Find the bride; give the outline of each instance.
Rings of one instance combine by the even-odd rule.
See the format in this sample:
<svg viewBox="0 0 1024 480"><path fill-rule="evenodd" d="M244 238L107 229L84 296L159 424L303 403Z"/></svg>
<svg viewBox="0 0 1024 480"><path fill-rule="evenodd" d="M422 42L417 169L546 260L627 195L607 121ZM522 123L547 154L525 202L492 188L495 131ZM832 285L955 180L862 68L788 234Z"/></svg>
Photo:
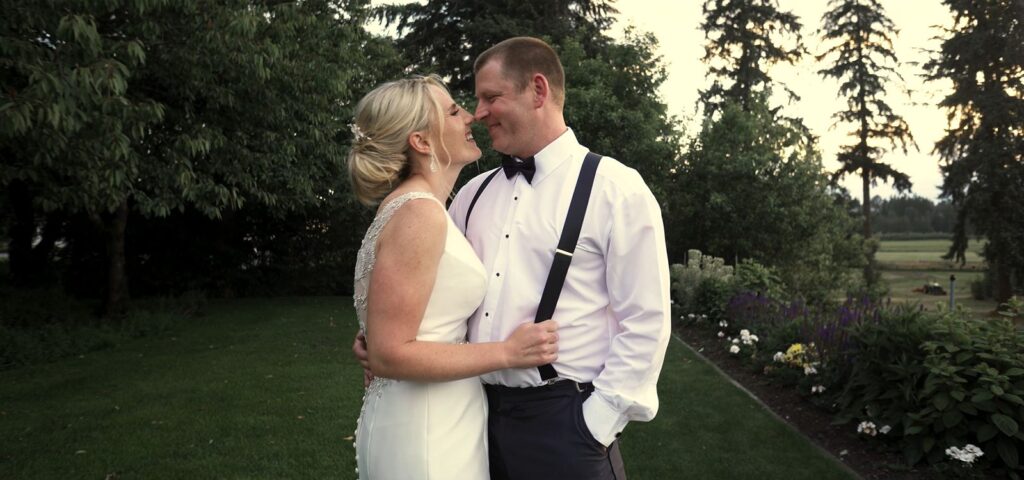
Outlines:
<svg viewBox="0 0 1024 480"><path fill-rule="evenodd" d="M484 479L488 478L486 422L487 408L484 390L476 375L507 368L527 368L550 363L557 358L557 327L553 321L523 324L505 342L466 344L467 318L480 306L488 279L475 253L448 216L442 200L448 197L461 169L482 156L469 129L474 117L455 103L438 76L400 79L377 87L358 103L353 126L354 140L348 160L350 178L357 198L368 205L381 205L364 238L357 260L354 298L358 319L366 339L370 368L377 376L368 385L356 431L357 472L362 479Z"/></svg>

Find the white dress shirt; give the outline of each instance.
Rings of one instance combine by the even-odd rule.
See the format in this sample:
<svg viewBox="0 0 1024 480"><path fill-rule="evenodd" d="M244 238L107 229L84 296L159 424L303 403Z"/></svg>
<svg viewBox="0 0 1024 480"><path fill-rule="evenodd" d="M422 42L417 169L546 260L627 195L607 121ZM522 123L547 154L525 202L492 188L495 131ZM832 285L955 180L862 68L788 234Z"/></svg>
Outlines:
<svg viewBox="0 0 1024 480"><path fill-rule="evenodd" d="M659 206L638 172L606 156L600 162L579 240L553 318L559 323L559 358L553 365L561 378L594 383L595 391L584 404L583 416L594 438L608 447L629 420L649 421L659 409L656 386L670 335L669 276L663 225ZM534 320L578 176L588 149L579 144L572 130L567 131L535 156L536 172L531 185L521 174L509 179L501 171L493 178L475 205L466 231L466 211L488 172L473 178L457 195L448 210L457 226L464 232L488 272L488 287L483 303L469 320L469 341L476 342L504 341L518 325ZM484 383L518 387L536 386L543 383L536 368L503 370L481 376Z"/></svg>

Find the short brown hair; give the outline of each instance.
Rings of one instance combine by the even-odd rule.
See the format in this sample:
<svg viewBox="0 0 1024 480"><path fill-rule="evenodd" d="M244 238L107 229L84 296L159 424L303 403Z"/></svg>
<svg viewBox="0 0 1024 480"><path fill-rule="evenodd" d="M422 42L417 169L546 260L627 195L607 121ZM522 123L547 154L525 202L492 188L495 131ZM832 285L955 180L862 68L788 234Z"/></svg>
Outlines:
<svg viewBox="0 0 1024 480"><path fill-rule="evenodd" d="M536 73L540 73L546 77L551 88L554 100L559 106L564 106L565 88L565 77L563 67L557 54L552 47L542 40L532 37L514 37L505 40L489 48L477 57L474 64L475 75L490 61L500 61L505 77L513 81L520 91L528 87L532 76Z"/></svg>

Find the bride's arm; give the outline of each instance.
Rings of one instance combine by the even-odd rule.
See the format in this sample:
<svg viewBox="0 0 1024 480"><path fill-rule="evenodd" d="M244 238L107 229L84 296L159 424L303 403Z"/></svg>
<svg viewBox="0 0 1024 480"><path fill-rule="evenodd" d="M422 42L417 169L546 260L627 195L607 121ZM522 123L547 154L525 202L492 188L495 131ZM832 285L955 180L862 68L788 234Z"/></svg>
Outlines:
<svg viewBox="0 0 1024 480"><path fill-rule="evenodd" d="M389 378L428 381L443 381L469 377L504 368L526 368L553 362L557 358L557 325L551 321L536 324L529 322L521 326L504 342L469 344L451 344L417 341L416 336L434 285L447 233L447 224L446 213L431 201L410 201L398 210L381 233L368 292L366 335L370 369L374 375ZM456 296L462 292L449 292Z"/></svg>

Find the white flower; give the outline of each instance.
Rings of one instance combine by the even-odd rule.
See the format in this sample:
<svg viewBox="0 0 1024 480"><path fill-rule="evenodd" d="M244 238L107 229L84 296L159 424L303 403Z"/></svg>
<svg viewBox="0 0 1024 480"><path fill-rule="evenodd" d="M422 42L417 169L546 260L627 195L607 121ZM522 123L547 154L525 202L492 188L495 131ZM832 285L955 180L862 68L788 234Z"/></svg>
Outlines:
<svg viewBox="0 0 1024 480"><path fill-rule="evenodd" d="M883 434L888 434L891 430L892 429L891 426L887 425L885 425L879 429L879 432Z"/></svg>
<svg viewBox="0 0 1024 480"><path fill-rule="evenodd" d="M750 335L749 337L752 342L758 342L759 340L758 336L754 335Z"/></svg>
<svg viewBox="0 0 1024 480"><path fill-rule="evenodd" d="M784 362L785 360L785 355L783 352L779 351L778 353L777 351L773 357L773 361L778 362Z"/></svg>
<svg viewBox="0 0 1024 480"><path fill-rule="evenodd" d="M696 317L693 313L689 313L691 314L688 314L688 318L691 319L697 318Z"/></svg>
<svg viewBox="0 0 1024 480"><path fill-rule="evenodd" d="M719 322L719 326L723 328L729 327L728 326L728 322L724 320L723 320ZM703 316L701 317L705 317L707 316Z"/></svg>
<svg viewBox="0 0 1024 480"><path fill-rule="evenodd" d="M865 434L871 436L875 436L877 433L876 427L874 423L869 421L862 421L857 428L857 432Z"/></svg>
<svg viewBox="0 0 1024 480"><path fill-rule="evenodd" d="M733 345L729 348L729 352L732 354L738 354L740 351L740 347L737 345Z"/></svg>
<svg viewBox="0 0 1024 480"><path fill-rule="evenodd" d="M945 453L952 458L968 464L973 464L974 460L984 455L984 452L978 447L968 443L963 449L956 447L951 447L946 449Z"/></svg>
<svg viewBox="0 0 1024 480"><path fill-rule="evenodd" d="M363 141L372 140L355 122L349 125L355 142L359 142Z"/></svg>
<svg viewBox="0 0 1024 480"><path fill-rule="evenodd" d="M741 340L737 338L735 338L731 340L734 345L738 345L740 341Z"/></svg>
<svg viewBox="0 0 1024 480"><path fill-rule="evenodd" d="M745 329L742 329L740 333L741 337L749 337L750 335L750 334L749 330Z"/></svg>
<svg viewBox="0 0 1024 480"><path fill-rule="evenodd" d="M720 338L721 338L725 337L725 333L723 331L719 331L717 336Z"/></svg>
<svg viewBox="0 0 1024 480"><path fill-rule="evenodd" d="M819 373L813 365L805 365L804 370L805 377L806 376L813 375Z"/></svg>
<svg viewBox="0 0 1024 480"><path fill-rule="evenodd" d="M674 305L675 304L674 300L670 299L670 305Z"/></svg>
<svg viewBox="0 0 1024 480"><path fill-rule="evenodd" d="M826 389L827 388L823 385L815 385L817 386L812 386L811 391L813 393L823 393Z"/></svg>

